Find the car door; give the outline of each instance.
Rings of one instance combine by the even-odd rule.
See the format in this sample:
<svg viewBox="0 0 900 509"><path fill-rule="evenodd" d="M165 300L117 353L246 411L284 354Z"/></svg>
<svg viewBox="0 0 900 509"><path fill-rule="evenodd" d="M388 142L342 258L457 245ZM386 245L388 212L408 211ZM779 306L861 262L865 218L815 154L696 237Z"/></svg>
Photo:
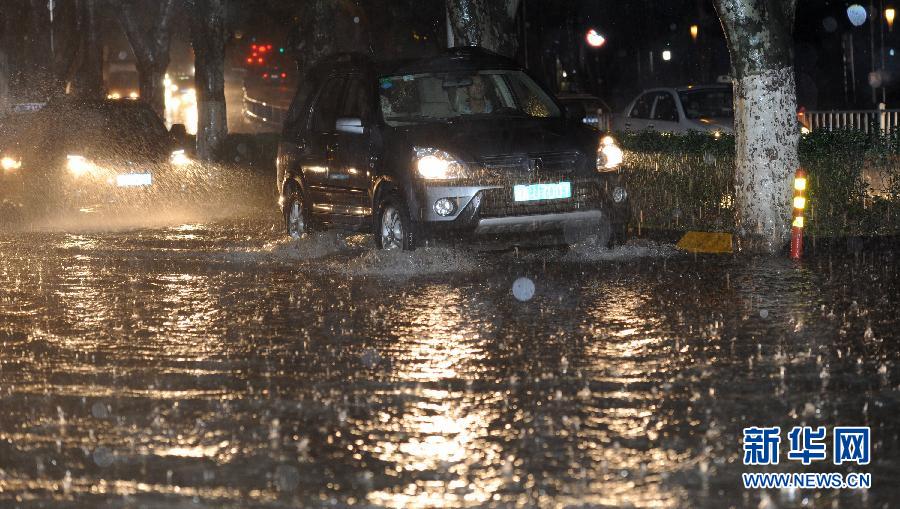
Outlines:
<svg viewBox="0 0 900 509"><path fill-rule="evenodd" d="M320 88L312 108L307 127L306 148L300 162L308 199L311 203L311 211L315 214L330 214L335 191L329 176L337 162L337 134L335 128L338 111L342 103L346 80L343 76L336 76L326 79Z"/></svg>
<svg viewBox="0 0 900 509"><path fill-rule="evenodd" d="M359 126L337 128L335 136L337 149L336 162L332 165L328 180L330 187L334 189L333 200L335 213L350 216L346 220L353 222L351 218L360 218L372 215L369 193L372 172L375 165L374 154L371 140L375 86L374 78L370 80L361 75L352 75L347 77L347 84L337 119L344 123L359 120Z"/></svg>
<svg viewBox="0 0 900 509"><path fill-rule="evenodd" d="M626 112L626 116L624 120L624 127L626 131L641 131L647 129L651 119L652 108L655 97L655 93L649 92L643 94L634 101L630 110Z"/></svg>
<svg viewBox="0 0 900 509"><path fill-rule="evenodd" d="M651 125L647 126L661 132L675 133L680 132L684 129L679 122L679 114L675 98L673 94L667 91L663 91L656 94L653 110Z"/></svg>

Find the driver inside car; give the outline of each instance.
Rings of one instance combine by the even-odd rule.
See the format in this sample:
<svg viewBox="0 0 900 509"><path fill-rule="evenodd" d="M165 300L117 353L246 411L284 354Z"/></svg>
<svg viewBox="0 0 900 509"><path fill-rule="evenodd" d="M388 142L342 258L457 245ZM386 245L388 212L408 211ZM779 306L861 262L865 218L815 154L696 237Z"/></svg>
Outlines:
<svg viewBox="0 0 900 509"><path fill-rule="evenodd" d="M494 109L492 101L488 97L486 91L487 85L482 76L477 74L471 77L471 83L465 90L465 94L459 94L460 98L458 112L462 114L483 114L492 113Z"/></svg>

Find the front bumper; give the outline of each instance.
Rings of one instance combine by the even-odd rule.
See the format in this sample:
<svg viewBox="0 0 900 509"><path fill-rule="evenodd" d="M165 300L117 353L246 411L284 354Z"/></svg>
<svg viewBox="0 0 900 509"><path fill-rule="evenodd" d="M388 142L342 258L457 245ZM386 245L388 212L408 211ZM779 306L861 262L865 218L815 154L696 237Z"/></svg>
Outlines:
<svg viewBox="0 0 900 509"><path fill-rule="evenodd" d="M477 236L496 236L508 234L527 234L541 232L563 232L595 228L607 220L614 223L623 222L627 217L627 193L623 193L617 177L572 181L572 197L564 199L527 202L516 202L513 197L512 185L487 185L449 186L433 185L423 186L414 198L423 234L429 237L453 233ZM440 199L448 199L455 204L453 213L446 216L440 216L433 205ZM616 187L620 188L619 195L615 194ZM619 196L619 203L613 196Z"/></svg>

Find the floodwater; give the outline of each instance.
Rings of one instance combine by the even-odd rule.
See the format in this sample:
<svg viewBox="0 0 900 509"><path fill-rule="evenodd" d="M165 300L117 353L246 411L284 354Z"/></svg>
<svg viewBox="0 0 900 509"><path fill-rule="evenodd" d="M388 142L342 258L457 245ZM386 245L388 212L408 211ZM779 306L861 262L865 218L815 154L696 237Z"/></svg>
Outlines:
<svg viewBox="0 0 900 509"><path fill-rule="evenodd" d="M116 222L116 227L35 227L0 231L0 507L713 507L890 507L900 501L900 373L898 263L893 253L821 256L798 264L782 258L710 257L681 254L671 246L638 240L609 252L587 243L565 252L556 249L483 253L445 246L408 253L375 253L370 237L321 233L297 242L282 238L276 215L268 207L251 207L236 214L166 217L158 221ZM819 462L807 467L785 459L788 428L801 425L856 425L872 427L871 464L863 466ZM871 472L874 486L867 490L743 490L741 472ZM781 463L771 468L742 465L741 431L748 426L780 426L784 431Z"/></svg>

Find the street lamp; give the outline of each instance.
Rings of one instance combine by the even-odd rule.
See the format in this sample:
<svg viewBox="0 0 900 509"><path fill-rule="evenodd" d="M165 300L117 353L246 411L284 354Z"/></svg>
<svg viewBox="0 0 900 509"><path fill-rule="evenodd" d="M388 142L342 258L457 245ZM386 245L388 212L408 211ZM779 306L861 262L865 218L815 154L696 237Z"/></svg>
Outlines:
<svg viewBox="0 0 900 509"><path fill-rule="evenodd" d="M847 14L848 18L853 26L858 27L865 23L868 16L867 12L865 8L858 4L853 4L847 8Z"/></svg>
<svg viewBox="0 0 900 509"><path fill-rule="evenodd" d="M886 20L890 31L892 31L893 24L895 17L896 13L894 8L889 7L885 9L884 14Z"/></svg>
<svg viewBox="0 0 900 509"><path fill-rule="evenodd" d="M692 38L693 41L696 42L698 37L699 32L699 28L698 25L691 25L690 28L690 34Z"/></svg>
<svg viewBox="0 0 900 509"><path fill-rule="evenodd" d="M591 47L598 48L604 45L606 41L605 37L598 32L597 30L592 28L587 32L586 39L587 42Z"/></svg>

